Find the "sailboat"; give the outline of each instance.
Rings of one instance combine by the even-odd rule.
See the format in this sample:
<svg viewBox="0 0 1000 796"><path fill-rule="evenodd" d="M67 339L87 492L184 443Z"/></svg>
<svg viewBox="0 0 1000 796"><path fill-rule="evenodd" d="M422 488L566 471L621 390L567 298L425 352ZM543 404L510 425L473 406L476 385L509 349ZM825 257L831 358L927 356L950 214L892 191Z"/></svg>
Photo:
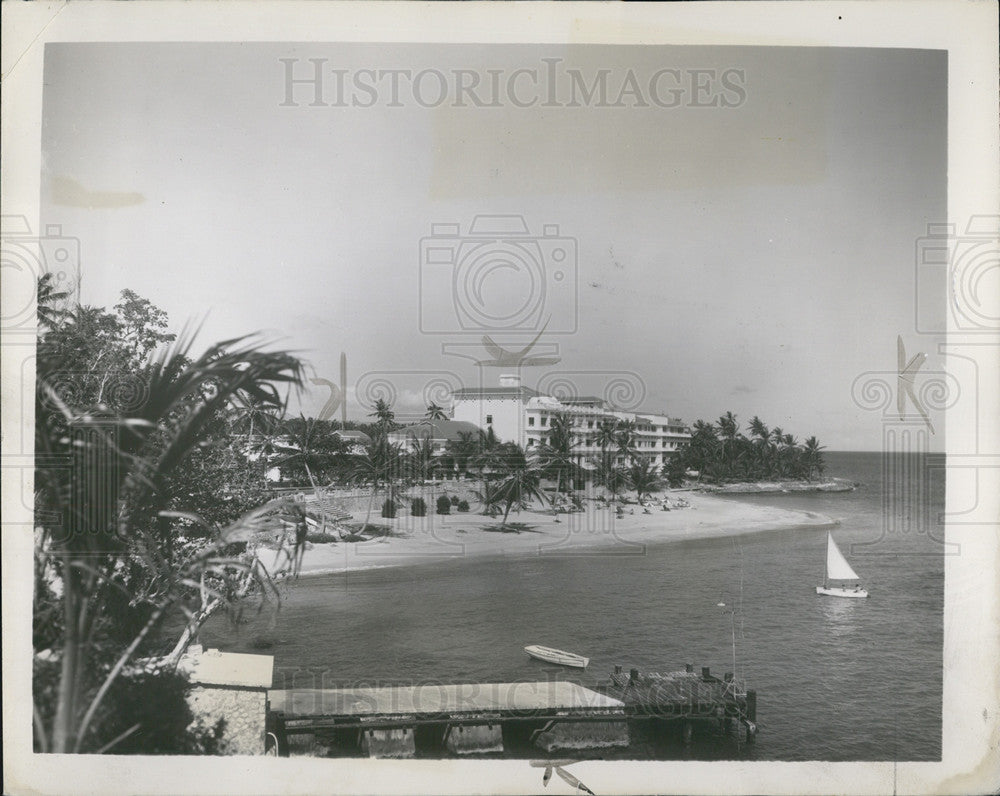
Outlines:
<svg viewBox="0 0 1000 796"><path fill-rule="evenodd" d="M823 586L816 586L816 594L836 597L857 598L867 598L870 594L859 584L860 579L841 552L832 538L832 533L828 533L827 555L824 582ZM830 581L855 581L855 585L851 586L845 585L830 585Z"/></svg>

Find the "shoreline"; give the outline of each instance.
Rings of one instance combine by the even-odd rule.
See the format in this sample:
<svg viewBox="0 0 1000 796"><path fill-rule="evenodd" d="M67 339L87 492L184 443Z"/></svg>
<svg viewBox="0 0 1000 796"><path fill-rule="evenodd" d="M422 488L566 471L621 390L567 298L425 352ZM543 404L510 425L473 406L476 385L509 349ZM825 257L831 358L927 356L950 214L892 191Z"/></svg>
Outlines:
<svg viewBox="0 0 1000 796"><path fill-rule="evenodd" d="M625 516L617 519L612 511L588 504L585 512L555 515L550 511L527 510L510 516L507 523L523 530L499 532L500 520L476 514L429 515L425 517L371 518L373 523L390 525L394 536L360 542L308 543L298 577L319 576L464 559L511 556L631 555L644 554L646 546L697 539L734 537L767 531L835 527L837 521L819 513L743 503L700 493L687 493L690 506L665 512L656 507L648 514L634 506L627 507ZM363 521L365 512L357 512L355 521Z"/></svg>
<svg viewBox="0 0 1000 796"><path fill-rule="evenodd" d="M826 492L833 493L852 492L858 487L857 482L841 478L832 478L819 482L797 481L741 482L726 484L693 486L694 490L710 494L772 494Z"/></svg>

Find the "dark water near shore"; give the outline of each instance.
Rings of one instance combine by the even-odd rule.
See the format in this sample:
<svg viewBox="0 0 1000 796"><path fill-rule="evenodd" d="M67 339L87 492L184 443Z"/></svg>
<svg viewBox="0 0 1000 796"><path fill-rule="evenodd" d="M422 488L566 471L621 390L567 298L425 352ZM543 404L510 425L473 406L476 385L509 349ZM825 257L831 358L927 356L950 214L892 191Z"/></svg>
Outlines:
<svg viewBox="0 0 1000 796"><path fill-rule="evenodd" d="M615 664L653 671L708 666L718 675L733 669L733 616L717 603L741 606L735 617L737 675L758 691L758 736L756 744L739 748L721 739L700 741L689 754L704 759L735 757L772 760L933 760L941 757L943 549L933 536L917 529L882 536L882 455L875 453L829 453L827 474L861 482L854 493L791 493L723 498L823 513L840 521L833 536L869 586L870 600L845 600L816 596L813 587L822 581L827 530L801 529L649 546L643 555L591 552L587 555L480 559L303 579L292 586L276 620L263 615L235 630L220 619L201 633L204 644L231 651L264 652L275 656L275 687L336 687L341 685L569 679L590 687L605 679ZM590 656L586 673L532 661L521 648L537 642ZM944 483L932 483L929 500L931 510L944 511ZM627 756L664 756L664 751L637 746ZM263 637L274 644L264 651L254 646Z"/></svg>

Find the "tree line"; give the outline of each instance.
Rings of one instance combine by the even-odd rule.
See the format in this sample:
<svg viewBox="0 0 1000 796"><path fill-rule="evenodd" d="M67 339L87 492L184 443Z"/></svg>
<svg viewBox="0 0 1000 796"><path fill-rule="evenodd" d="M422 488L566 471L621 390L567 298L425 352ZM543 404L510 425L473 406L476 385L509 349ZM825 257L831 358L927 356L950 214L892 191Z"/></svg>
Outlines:
<svg viewBox="0 0 1000 796"><path fill-rule="evenodd" d="M742 433L736 416L728 411L715 424L700 420L693 424L691 438L667 464L665 475L671 483L679 483L691 472L697 473L699 478L712 483L751 481L810 480L823 474L825 467L821 446L814 435L801 442L778 426L771 430L757 415L752 418L749 425L749 437Z"/></svg>

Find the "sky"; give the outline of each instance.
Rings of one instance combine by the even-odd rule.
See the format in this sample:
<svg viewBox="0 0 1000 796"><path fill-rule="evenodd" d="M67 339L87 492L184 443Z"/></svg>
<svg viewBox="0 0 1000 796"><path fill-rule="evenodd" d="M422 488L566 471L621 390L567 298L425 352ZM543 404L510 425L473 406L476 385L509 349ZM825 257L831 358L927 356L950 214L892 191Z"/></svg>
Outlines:
<svg viewBox="0 0 1000 796"><path fill-rule="evenodd" d="M945 283L934 277L931 297L916 294L916 247L928 224L946 218L947 61L945 52L878 49L501 45L48 44L46 50L43 126L43 222L80 241L81 300L108 307L129 287L167 311L175 327L203 318L202 344L259 330L305 357L315 377L338 382L340 353L347 355L348 417L363 420L374 397L388 393L401 417L420 414L429 398L442 403L449 387L491 385L510 368L479 367L484 332L507 349L523 348L545 327L533 354L558 356L558 364L523 367L524 384L614 397L623 408L662 411L690 422L734 411L744 427L754 415L799 437L814 435L830 450L879 450L884 416L856 404L851 387L866 372L895 374L897 335L934 370L940 338L918 332L917 311L943 312ZM316 415L330 396L326 386L310 384L292 409ZM521 218L527 234L508 231Z"/></svg>

